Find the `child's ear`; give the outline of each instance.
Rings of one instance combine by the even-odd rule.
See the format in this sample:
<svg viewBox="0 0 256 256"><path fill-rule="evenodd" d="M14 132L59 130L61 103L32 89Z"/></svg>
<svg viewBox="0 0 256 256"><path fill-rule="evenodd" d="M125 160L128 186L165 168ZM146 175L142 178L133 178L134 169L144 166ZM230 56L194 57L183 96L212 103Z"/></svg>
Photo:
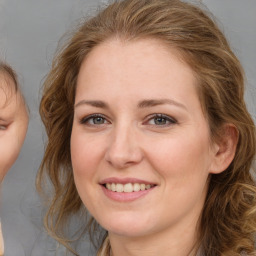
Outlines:
<svg viewBox="0 0 256 256"><path fill-rule="evenodd" d="M226 170L231 163L234 158L238 141L239 135L239 133L236 127L232 124L225 124L222 128L221 130L220 137L217 142L214 142L213 149L214 157L211 165L210 172L210 173L215 174L221 173L222 172Z"/></svg>

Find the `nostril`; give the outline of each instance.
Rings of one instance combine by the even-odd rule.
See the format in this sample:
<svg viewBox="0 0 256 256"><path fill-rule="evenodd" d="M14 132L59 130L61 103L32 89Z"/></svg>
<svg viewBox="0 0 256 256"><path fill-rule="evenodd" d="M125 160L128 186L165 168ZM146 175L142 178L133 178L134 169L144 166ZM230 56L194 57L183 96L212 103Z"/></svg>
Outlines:
<svg viewBox="0 0 256 256"><path fill-rule="evenodd" d="M139 150L135 149L135 150L128 151L120 150L119 151L115 150L110 150L106 153L105 158L106 161L110 164L116 168L121 169L126 168L132 165L139 163L143 159L142 154Z"/></svg>

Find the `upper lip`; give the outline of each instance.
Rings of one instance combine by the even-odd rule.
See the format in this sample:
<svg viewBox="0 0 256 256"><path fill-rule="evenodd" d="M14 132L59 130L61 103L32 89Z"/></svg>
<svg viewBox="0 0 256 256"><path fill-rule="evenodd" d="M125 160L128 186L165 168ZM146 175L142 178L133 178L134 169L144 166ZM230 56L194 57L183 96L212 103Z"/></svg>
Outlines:
<svg viewBox="0 0 256 256"><path fill-rule="evenodd" d="M156 185L156 183L154 182L146 181L141 179L133 178L122 178L114 177L111 177L104 179L99 182L101 185L109 183L123 184L132 183L134 184L135 183L143 184L148 185L148 184L153 185L151 184Z"/></svg>

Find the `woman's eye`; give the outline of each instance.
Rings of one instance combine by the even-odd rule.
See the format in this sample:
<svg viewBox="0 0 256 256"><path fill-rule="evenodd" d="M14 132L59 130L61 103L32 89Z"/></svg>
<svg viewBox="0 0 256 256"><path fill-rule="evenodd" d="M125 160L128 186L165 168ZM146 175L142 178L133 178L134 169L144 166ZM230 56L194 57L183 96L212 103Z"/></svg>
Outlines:
<svg viewBox="0 0 256 256"><path fill-rule="evenodd" d="M154 115L148 119L148 123L149 125L166 126L171 125L176 123L178 122L174 119L166 115L160 114L156 114Z"/></svg>
<svg viewBox="0 0 256 256"><path fill-rule="evenodd" d="M103 116L99 115L91 115L89 116L84 118L80 120L81 125L82 124L93 125L98 125L107 124L108 122Z"/></svg>
<svg viewBox="0 0 256 256"><path fill-rule="evenodd" d="M94 117L90 119L89 118L88 123L99 125L100 124L104 124L105 122L104 118L100 117Z"/></svg>

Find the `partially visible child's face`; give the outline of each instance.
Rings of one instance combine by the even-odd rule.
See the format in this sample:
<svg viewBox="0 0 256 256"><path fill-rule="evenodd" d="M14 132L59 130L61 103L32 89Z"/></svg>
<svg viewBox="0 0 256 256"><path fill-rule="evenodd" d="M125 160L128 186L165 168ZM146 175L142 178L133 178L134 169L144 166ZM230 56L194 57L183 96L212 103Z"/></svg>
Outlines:
<svg viewBox="0 0 256 256"><path fill-rule="evenodd" d="M20 93L15 91L15 86L13 81L5 75L0 73L0 182L2 181L5 175L17 158L25 138L26 133L28 124L28 115L25 103Z"/></svg>

